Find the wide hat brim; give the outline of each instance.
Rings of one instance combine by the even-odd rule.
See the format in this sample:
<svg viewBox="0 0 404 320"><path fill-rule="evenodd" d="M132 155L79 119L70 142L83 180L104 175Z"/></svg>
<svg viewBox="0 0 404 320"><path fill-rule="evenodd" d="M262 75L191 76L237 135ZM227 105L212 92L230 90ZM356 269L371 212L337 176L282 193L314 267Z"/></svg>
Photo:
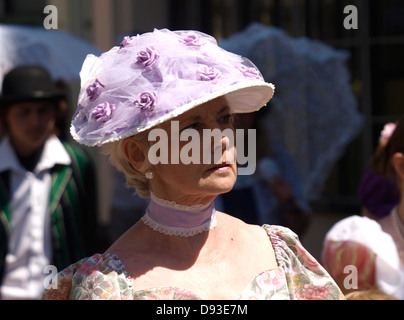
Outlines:
<svg viewBox="0 0 404 320"><path fill-rule="evenodd" d="M87 141L86 137L79 136L76 132L75 128L72 124L70 131L73 138L80 143L85 145L91 147L120 140L125 138L148 130L165 122L173 119L196 107L220 97L223 97L227 100L231 113L249 113L257 111L266 105L266 104L272 97L274 93L274 84L266 83L257 84L256 81L248 84L246 83L223 89L205 96L199 99L193 101L180 107L150 123L128 130L123 134L110 137L99 142L94 141L94 142Z"/></svg>

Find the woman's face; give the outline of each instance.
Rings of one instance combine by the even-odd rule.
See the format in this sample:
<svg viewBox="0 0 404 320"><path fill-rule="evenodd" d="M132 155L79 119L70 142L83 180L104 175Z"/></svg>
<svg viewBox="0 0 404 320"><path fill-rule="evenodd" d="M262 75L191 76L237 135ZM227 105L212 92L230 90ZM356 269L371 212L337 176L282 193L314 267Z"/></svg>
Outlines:
<svg viewBox="0 0 404 320"><path fill-rule="evenodd" d="M232 117L230 110L225 99L219 98L208 102L183 114L172 120L177 121L179 132L172 132L172 121L168 121L159 127L167 132L168 142L169 159L168 164L157 163L149 168L153 173L153 178L150 182L151 190L157 197L186 205L203 204L212 201L217 195L230 191L235 183L237 174L236 157L236 149L233 142L226 147L226 143L229 143L229 138L224 135L220 135L219 143L215 145L211 139L203 146L204 128L209 132L214 129L225 130L234 132ZM196 130L199 142L200 160L197 164L193 163L187 164L182 163L184 159L180 156L178 165L171 162L171 145L176 142L171 140L171 136L175 139L185 130L190 128ZM192 140L178 142L179 152ZM215 149L220 148L216 152L220 157L219 161L213 159ZM205 161L206 156L210 157L210 161ZM198 142L193 139L192 143Z"/></svg>

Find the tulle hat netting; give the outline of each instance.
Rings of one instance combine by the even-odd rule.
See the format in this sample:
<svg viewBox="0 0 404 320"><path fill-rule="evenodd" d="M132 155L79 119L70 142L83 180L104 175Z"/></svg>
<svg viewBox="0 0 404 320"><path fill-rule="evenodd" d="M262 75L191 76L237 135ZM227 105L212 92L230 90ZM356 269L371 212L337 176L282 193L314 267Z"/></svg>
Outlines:
<svg viewBox="0 0 404 320"><path fill-rule="evenodd" d="M177 116L197 106L221 96L225 96L233 113L253 112L265 105L272 97L275 86L264 81L262 75L252 62L245 58L220 48L213 37L197 31L172 31L165 29L155 31L132 37L125 37L120 46L114 47L100 56L88 55L85 60L80 73L81 81L81 88L78 100L78 106L72 120L71 133L74 139L87 146L101 145L108 142L116 141L148 129Z"/></svg>

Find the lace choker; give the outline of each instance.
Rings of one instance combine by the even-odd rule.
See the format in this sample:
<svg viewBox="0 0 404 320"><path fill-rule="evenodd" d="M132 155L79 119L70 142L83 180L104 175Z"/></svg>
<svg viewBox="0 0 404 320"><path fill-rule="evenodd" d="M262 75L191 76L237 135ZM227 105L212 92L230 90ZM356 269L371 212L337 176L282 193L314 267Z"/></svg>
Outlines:
<svg viewBox="0 0 404 320"><path fill-rule="evenodd" d="M164 234L177 236L188 237L213 229L216 225L215 209L214 202L206 205L200 205L190 206L180 205L174 202L164 200L160 199L151 193L150 201L145 214L141 219L143 222L154 230Z"/></svg>

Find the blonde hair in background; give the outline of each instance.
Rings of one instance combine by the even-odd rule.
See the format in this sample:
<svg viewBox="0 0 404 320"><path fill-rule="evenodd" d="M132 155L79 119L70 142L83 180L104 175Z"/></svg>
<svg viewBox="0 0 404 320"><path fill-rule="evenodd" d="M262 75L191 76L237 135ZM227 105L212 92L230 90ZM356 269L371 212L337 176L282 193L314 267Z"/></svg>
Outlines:
<svg viewBox="0 0 404 320"><path fill-rule="evenodd" d="M393 296L389 295L378 289L369 289L367 290L362 290L351 292L347 294L345 296L347 300L399 300Z"/></svg>

